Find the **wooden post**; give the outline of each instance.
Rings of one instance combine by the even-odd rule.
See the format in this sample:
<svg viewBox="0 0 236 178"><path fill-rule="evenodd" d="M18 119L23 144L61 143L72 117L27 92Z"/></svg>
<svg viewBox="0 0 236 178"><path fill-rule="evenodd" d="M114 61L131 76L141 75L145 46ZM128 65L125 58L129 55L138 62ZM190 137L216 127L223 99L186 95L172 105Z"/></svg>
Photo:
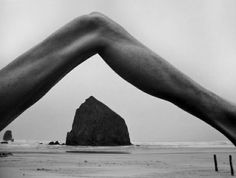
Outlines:
<svg viewBox="0 0 236 178"><path fill-rule="evenodd" d="M214 153L214 159L215 171L218 172L217 159L216 155Z"/></svg>
<svg viewBox="0 0 236 178"><path fill-rule="evenodd" d="M229 155L229 159L231 172L231 175L234 176L234 171L232 161L232 157L233 156Z"/></svg>

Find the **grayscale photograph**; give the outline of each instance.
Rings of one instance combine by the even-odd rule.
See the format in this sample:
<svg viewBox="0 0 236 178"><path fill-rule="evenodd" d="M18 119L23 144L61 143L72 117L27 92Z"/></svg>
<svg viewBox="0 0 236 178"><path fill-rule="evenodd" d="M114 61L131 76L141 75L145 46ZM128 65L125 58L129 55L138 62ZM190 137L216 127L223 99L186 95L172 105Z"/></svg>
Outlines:
<svg viewBox="0 0 236 178"><path fill-rule="evenodd" d="M235 176L236 154L236 46L236 0L85 0L0 0L0 178L166 178L228 178Z"/></svg>

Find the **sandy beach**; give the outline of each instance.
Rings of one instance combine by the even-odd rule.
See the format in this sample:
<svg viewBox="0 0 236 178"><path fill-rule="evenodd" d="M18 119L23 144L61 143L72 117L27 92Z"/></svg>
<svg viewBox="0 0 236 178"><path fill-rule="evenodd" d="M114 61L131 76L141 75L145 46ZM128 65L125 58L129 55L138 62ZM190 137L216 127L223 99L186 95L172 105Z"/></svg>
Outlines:
<svg viewBox="0 0 236 178"><path fill-rule="evenodd" d="M184 178L193 178L206 177L211 178L226 177L230 177L229 156L231 154L233 158L233 162L236 166L236 150L232 146L224 147L202 147L174 146L146 145L118 147L85 147L61 146L51 146L44 144L35 143L30 145L25 144L15 145L8 144L4 145L0 145L0 152L12 152L13 154L6 157L0 157L0 178L13 178L18 177L31 178L47 178L76 177L96 177L103 178L108 177L125 178L137 177L148 178L173 178L177 177ZM219 172L215 172L214 169L213 154L217 154Z"/></svg>

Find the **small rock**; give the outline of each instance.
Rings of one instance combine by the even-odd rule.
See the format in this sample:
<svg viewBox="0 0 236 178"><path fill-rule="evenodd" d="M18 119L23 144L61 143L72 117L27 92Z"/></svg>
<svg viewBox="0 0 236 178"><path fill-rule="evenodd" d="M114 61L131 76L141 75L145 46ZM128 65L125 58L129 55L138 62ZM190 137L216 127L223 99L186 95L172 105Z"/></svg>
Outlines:
<svg viewBox="0 0 236 178"><path fill-rule="evenodd" d="M12 131L11 130L7 130L4 134L3 136L3 140L6 141L12 141L13 143L14 140L12 136Z"/></svg>
<svg viewBox="0 0 236 178"><path fill-rule="evenodd" d="M6 141L2 141L1 144L8 144L8 142Z"/></svg>
<svg viewBox="0 0 236 178"><path fill-rule="evenodd" d="M60 145L59 141L54 141L56 142L51 141L51 143L50 141L48 145Z"/></svg>
<svg viewBox="0 0 236 178"><path fill-rule="evenodd" d="M13 155L11 152L0 152L0 157L5 157Z"/></svg>
<svg viewBox="0 0 236 178"><path fill-rule="evenodd" d="M53 143L56 145L60 145L61 144L57 141Z"/></svg>

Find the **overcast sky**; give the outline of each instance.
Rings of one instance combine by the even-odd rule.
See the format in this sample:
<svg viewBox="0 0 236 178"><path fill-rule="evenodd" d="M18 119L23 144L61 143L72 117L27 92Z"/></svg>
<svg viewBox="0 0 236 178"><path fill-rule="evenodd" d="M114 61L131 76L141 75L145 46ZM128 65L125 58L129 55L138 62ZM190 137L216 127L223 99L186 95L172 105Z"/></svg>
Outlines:
<svg viewBox="0 0 236 178"><path fill-rule="evenodd" d="M102 12L119 23L138 39L168 61L200 84L232 102L236 103L236 69L236 0L230 0L113 0L40 0L36 1L28 0L0 0L0 69L18 56L32 47L69 21L78 16L95 11ZM172 104L141 92L122 79L107 66L97 54L76 68L47 93L42 99L26 111L0 133L1 138L4 131L8 129L13 130L14 139L65 140L66 134L71 128L75 111L86 98L92 95L107 105L124 118L127 124L132 141L206 141L225 140L224 136L200 120L178 108Z"/></svg>

